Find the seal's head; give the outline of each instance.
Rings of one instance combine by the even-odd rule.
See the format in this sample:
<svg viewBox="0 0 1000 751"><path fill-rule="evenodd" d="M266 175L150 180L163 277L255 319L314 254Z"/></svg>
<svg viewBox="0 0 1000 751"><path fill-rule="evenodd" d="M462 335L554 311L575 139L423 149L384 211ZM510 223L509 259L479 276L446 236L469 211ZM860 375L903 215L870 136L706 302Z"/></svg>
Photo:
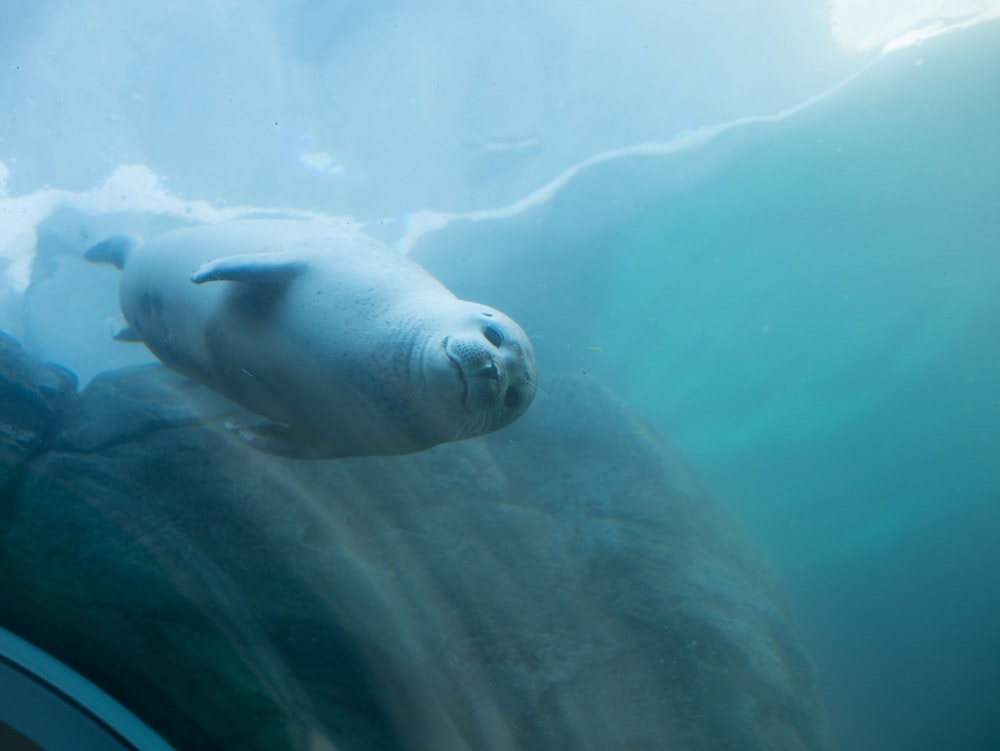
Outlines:
<svg viewBox="0 0 1000 751"><path fill-rule="evenodd" d="M509 425L524 413L534 398L537 380L534 350L527 336L517 323L501 312L483 305L462 301L460 317L438 344L448 363L450 390L461 400L457 414L460 418L454 438L466 438L484 434Z"/></svg>

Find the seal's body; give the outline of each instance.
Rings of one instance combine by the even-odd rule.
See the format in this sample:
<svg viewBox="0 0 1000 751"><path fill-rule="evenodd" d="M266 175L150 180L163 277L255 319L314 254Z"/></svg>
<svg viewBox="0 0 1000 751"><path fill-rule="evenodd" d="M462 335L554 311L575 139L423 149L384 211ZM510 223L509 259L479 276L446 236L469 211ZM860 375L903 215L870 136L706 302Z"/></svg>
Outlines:
<svg viewBox="0 0 1000 751"><path fill-rule="evenodd" d="M460 300L418 265L360 233L338 226L298 220L240 220L171 231L143 245L129 236L112 237L87 251L88 260L110 262L121 268L120 306L127 325L118 338L140 340L167 366L211 388L268 420L239 428L240 437L261 450L305 459L406 453L500 429L521 416L535 395L536 377L533 349L520 326L496 309Z"/></svg>

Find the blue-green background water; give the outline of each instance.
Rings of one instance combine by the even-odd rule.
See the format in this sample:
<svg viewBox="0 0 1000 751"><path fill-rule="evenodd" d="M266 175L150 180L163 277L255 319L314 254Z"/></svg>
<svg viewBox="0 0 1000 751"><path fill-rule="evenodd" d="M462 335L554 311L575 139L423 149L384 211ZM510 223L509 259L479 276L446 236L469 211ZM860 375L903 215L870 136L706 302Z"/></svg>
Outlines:
<svg viewBox="0 0 1000 751"><path fill-rule="evenodd" d="M848 749L1000 748L1000 724L994 702L1000 693L1000 54L996 31L958 41L964 50L931 49L876 72L801 131L757 146L734 160L714 180L647 212L612 237L607 250L617 258L613 291L601 304L593 371L610 379L674 436L732 505L754 537L781 569L789 585L804 634L821 667L842 743Z"/></svg>
<svg viewBox="0 0 1000 751"><path fill-rule="evenodd" d="M75 192L66 200L106 230L170 213L152 204L123 212L79 198L117 166L140 162L165 179L173 196L214 205L284 206L356 215L390 242L406 235L419 209L466 212L510 204L596 152L793 106L872 62L856 79L794 116L748 126L668 156L623 158L585 170L533 209L457 220L444 231L419 236L412 253L461 295L503 307L534 336L542 374L581 371L611 386L675 441L730 506L786 581L802 637L818 664L837 735L845 751L909 751L1000 748L1000 284L1000 29L995 21L884 56L849 61L825 51L798 71L794 62L821 37L816 15L803 11L775 36L739 44L740 20L710 26L700 62L687 65L671 44L691 43L682 27L664 24L656 66L603 64L590 50L636 55L632 37L569 35L556 17L540 13L501 34L464 35L458 9L434 6L429 28L415 23L398 60L390 42L418 11L387 6L367 16L334 3L327 34L316 3L298 2L233 16L216 4L123 39L113 2L75 20L59 2L30 13L5 5L3 89L14 103L0 117L2 249L12 257L21 240L8 229L46 201L45 185ZM85 378L138 356L107 342L103 317L115 313L114 287L69 254L47 259L22 297L0 294L0 325L21 338L32 354L69 365ZM439 47L488 65L487 83L465 80ZM522 66L507 70L492 59L504 39ZM37 218L51 237L64 230L47 208ZM587 69L571 87L560 77L575 65ZM503 14L496 7L482 11L490 29ZM224 61L203 76L202 59Z"/></svg>

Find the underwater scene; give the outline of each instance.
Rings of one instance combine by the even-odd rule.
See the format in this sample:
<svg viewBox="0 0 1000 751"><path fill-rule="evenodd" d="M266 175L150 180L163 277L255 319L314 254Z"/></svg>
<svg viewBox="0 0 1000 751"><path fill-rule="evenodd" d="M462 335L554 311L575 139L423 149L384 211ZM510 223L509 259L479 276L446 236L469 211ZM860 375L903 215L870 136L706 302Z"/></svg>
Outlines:
<svg viewBox="0 0 1000 751"><path fill-rule="evenodd" d="M682 2L230 0L129 3L118 0L0 0L0 749L302 749L308 751L594 750L654 751L989 751L1000 748L1000 4L997 0L846 0Z"/></svg>

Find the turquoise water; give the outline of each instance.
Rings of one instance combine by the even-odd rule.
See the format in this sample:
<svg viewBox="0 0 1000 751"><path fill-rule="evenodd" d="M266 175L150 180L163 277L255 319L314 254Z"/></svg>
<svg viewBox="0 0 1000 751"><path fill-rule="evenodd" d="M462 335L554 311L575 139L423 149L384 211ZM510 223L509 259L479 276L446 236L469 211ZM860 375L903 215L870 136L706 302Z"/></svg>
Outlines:
<svg viewBox="0 0 1000 751"><path fill-rule="evenodd" d="M737 157L715 178L621 229L607 247L617 257L614 292L602 304L592 371L614 382L672 435L724 496L785 576L811 646L819 661L845 749L994 748L1000 743L1000 726L986 697L1000 695L1000 603L1000 297L1000 46L993 31L905 56L861 82L820 119Z"/></svg>
<svg viewBox="0 0 1000 751"><path fill-rule="evenodd" d="M988 89L1000 63L986 54L978 66L965 59L905 70L906 60L860 84L825 118L740 156L712 181L647 213L614 236L606 252L618 259L614 292L604 301L595 340L611 358L623 352L640 366L608 373L649 415L669 428L741 509L749 482L770 487L766 507L749 502L745 519L781 560L833 564L839 550L852 554L900 524L934 523L941 497L953 497L959 475L972 503L979 499L973 488L991 489L1000 479L1000 405L1000 296L1000 234L996 134L1000 120L1000 104L990 100L970 112L970 68L979 67L978 82Z"/></svg>

